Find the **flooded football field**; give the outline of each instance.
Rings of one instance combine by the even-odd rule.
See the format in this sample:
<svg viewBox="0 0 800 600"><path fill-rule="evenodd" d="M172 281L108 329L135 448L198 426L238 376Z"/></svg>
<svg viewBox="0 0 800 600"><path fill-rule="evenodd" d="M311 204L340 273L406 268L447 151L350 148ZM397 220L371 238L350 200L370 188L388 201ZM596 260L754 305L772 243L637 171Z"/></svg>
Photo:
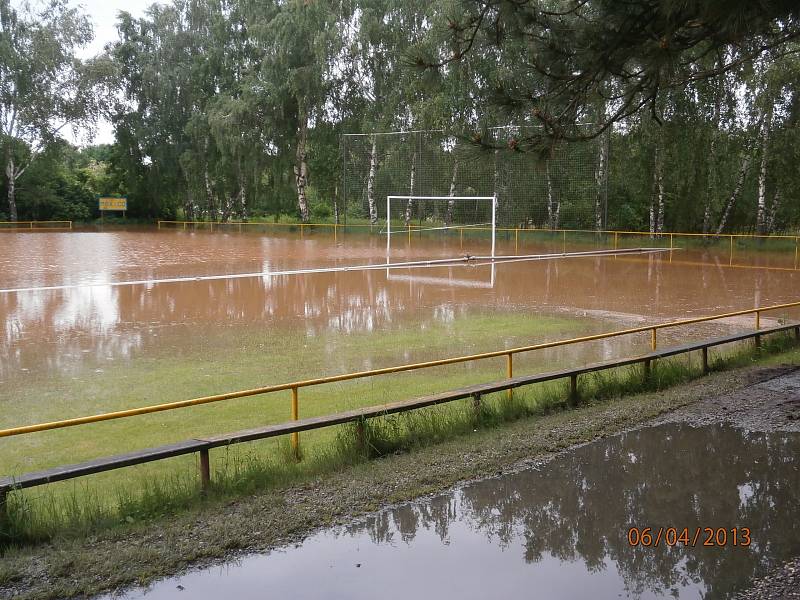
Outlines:
<svg viewBox="0 0 800 600"><path fill-rule="evenodd" d="M374 513L351 525L320 531L297 545L195 571L119 596L131 600L294 597L303 598L506 598L529 597L568 600L582 598L680 598L727 599L785 559L800 554L800 524L796 518L800 505L800 434L751 432L720 425L697 428L682 423L638 430L590 443L519 472L471 483L448 492ZM651 544L643 546L631 528L639 532L652 527ZM677 530L677 535L664 534L655 544L658 529ZM678 541L684 528L689 532L684 541Z"/></svg>
<svg viewBox="0 0 800 600"><path fill-rule="evenodd" d="M537 343L658 322L797 300L798 276L795 251L729 250L727 245L634 256L563 258L484 265L466 265L268 275L280 271L380 264L387 260L385 235L280 232L254 233L161 230L143 228L100 231L4 232L0 242L0 427L18 426L322 376ZM203 435L288 419L288 395L259 400L250 398L81 427L8 438L0 448L0 460L12 474ZM505 361L494 360L303 390L299 415L310 416L428 393L505 376ZM644 334L524 354L515 359L515 374L590 362L648 349L649 336ZM489 241L485 236L466 241L458 236L402 236L392 243L392 262L436 259L488 253ZM519 240L500 235L497 254L531 254L596 249L560 238ZM662 332L661 345L754 326L752 317L745 317ZM764 326L788 313L764 314ZM642 238L637 244L665 243Z"/></svg>
<svg viewBox="0 0 800 600"><path fill-rule="evenodd" d="M385 236L341 235L335 243L331 235L249 234L141 230L108 232L6 233L0 236L0 314L3 323L0 379L6 384L38 374L50 375L131 360L157 350L181 351L201 341L211 346L222 334L242 328L248 331L281 329L290 335L374 333L409 324L416 328L481 313L535 315L541 313L590 318L611 323L664 320L737 310L795 300L800 272L794 269L794 252L741 253L731 265L727 250L682 250L647 256L560 259L496 265L494 278L488 266L451 266L388 271L378 270L194 281L193 277L380 263L385 260ZM460 256L465 253L457 238L416 239L394 244L394 261ZM561 244L529 243L520 249L500 239L498 253L561 252ZM428 357L423 346L400 350L389 362ZM363 367L359 364L314 365L325 371ZM150 281L122 288L97 284L132 280ZM160 278L191 278L176 283L156 283ZM51 286L77 286L54 290L28 289ZM502 339L487 340L487 348L496 348ZM6 292L21 287L29 291Z"/></svg>

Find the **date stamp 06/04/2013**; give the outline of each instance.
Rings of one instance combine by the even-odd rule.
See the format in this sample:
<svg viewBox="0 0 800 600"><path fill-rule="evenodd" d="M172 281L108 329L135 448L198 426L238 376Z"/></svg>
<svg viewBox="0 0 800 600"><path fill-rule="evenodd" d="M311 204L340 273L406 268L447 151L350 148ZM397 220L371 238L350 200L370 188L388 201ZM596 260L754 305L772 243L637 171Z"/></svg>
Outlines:
<svg viewBox="0 0 800 600"><path fill-rule="evenodd" d="M682 545L689 547L738 547L745 548L751 545L751 532L749 527L716 528L710 527L681 528L677 527L630 527L627 536L629 546L656 547L663 545L670 547Z"/></svg>

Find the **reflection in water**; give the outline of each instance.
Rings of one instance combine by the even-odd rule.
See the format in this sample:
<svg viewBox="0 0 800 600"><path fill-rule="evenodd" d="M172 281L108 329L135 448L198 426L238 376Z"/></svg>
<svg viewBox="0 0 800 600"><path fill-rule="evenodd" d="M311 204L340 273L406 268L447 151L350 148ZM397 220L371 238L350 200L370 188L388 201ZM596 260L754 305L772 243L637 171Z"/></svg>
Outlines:
<svg viewBox="0 0 800 600"><path fill-rule="evenodd" d="M675 318L792 300L798 275L784 265L789 254L754 253L747 268L729 268L728 261L710 251L682 251L671 256L592 258L498 265L494 284L488 267L426 269L421 272L397 272L389 280L383 271L353 272L236 280L204 281L112 288L93 288L0 294L0 381L9 381L25 372L49 377L116 360L126 361L188 346L201 336L211 345L233 327L265 331L279 327L308 335L385 331L411 322L424 324L489 309L527 314L565 310L573 314L601 312L600 317L617 315ZM329 236L211 234L140 230L99 233L73 232L0 235L0 288L68 284L356 264L383 260L383 237L354 235L335 241ZM464 252L457 239L415 239L411 247L397 247L397 260L453 256ZM525 253L554 250L544 245L526 244ZM500 242L499 253L513 251L513 244ZM777 265L786 270L762 270L748 267Z"/></svg>
<svg viewBox="0 0 800 600"><path fill-rule="evenodd" d="M778 563L800 552L800 525L796 518L800 504L800 435L749 433L729 427L694 428L684 425L664 425L598 441L560 456L540 468L474 483L447 494L384 511L347 528L324 531L306 540L302 545L160 582L148 593L134 592L128 597L155 599L178 597L177 584L192 598L323 597L327 598L528 597L557 598L727 598ZM748 547L630 547L626 531L631 527L750 527L753 543Z"/></svg>

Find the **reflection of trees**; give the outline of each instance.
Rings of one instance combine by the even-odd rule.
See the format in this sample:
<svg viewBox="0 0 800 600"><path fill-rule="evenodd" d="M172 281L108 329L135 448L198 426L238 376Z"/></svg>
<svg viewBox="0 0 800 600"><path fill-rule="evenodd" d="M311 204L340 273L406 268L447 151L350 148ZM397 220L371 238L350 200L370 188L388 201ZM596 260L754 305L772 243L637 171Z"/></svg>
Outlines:
<svg viewBox="0 0 800 600"><path fill-rule="evenodd" d="M665 594L692 581L707 589L706 598L724 598L751 578L764 572L774 560L800 553L800 526L796 518L800 504L800 476L797 463L800 441L799 436L751 434L727 427L702 428L672 425L630 433L591 444L553 461L545 468L472 484L453 496L440 497L422 505L404 506L365 524L376 543L391 540L393 531L400 531L404 540L411 540L418 527L434 528L445 542L449 524L457 517L503 546L523 539L525 562L538 562L546 553L565 561L582 560L589 570L602 570L609 559L615 561L629 591L635 594L649 590ZM693 534L694 527L750 527L753 543L750 548L670 547L632 548L627 542L627 532L629 527L689 527Z"/></svg>
<svg viewBox="0 0 800 600"><path fill-rule="evenodd" d="M0 332L0 377L9 377L21 368L64 371L90 363L150 353L164 347L167 335L175 348L191 345L186 341L207 336L208 324L302 331L312 336L331 331L344 334L377 331L397 326L411 315L418 320L438 320L451 313L453 306L482 309L500 306L512 309L554 307L667 316L705 308L708 297L725 297L731 307L751 306L756 271L745 269L725 269L713 266L709 257L687 255L685 260L708 260L706 267L669 265L664 257L588 259L507 264L498 269L495 289L488 290L387 280L383 271L356 272L190 282L110 288L57 290L0 295L0 321L6 324ZM277 262L260 264L264 251L260 247L243 252L238 260L216 260L219 255L231 257L226 245L197 248L198 256L179 255L157 268L141 265L126 272L124 251L103 275L116 280L285 268L296 266L344 264L342 260L325 254L327 246L317 246L311 254L289 239L271 245ZM48 285L73 282L96 271L74 264L75 248L54 249L52 259L59 267L53 276L31 283ZM765 270L758 285L763 298L778 300L786 295L786 273ZM374 257L374 248L355 242L347 251L347 263L367 262ZM482 280L486 273L470 268L452 271L460 278ZM416 248L409 258L443 251L435 246ZM81 255L83 263L96 259L90 247ZM144 265L150 260L147 243L142 245ZM441 275L444 271L429 269L423 275Z"/></svg>

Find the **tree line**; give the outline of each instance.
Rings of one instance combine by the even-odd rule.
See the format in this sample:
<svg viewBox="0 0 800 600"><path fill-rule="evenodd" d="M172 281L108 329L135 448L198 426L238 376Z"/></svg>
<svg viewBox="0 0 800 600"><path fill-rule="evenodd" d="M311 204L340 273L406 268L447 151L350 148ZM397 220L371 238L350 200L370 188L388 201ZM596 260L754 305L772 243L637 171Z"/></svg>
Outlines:
<svg viewBox="0 0 800 600"><path fill-rule="evenodd" d="M608 221L593 218L592 226L714 232L749 230L765 233L796 228L800 222L800 127L799 9L789 0L688 2L675 0L544 0L522 3L511 0L447 0L435 3L407 0L177 0L151 6L141 19L120 11L116 38L97 56L83 61L77 57L93 35L89 17L63 0L19 6L0 0L0 147L3 164L1 220L64 218L87 221L97 217L96 195L126 194L131 217L236 220L270 217L302 220L339 218L342 177L341 133L424 129L446 131L463 147L508 156L523 154L545 163L559 145L606 139L597 175L608 179ZM65 131L91 131L101 117L114 124L114 144L75 148L62 139ZM515 123L536 134L486 135L488 127ZM376 220L372 207L348 202L354 217ZM366 164L366 187L381 166ZM548 206L548 224L558 222L558 206ZM592 194L590 214L601 214Z"/></svg>

